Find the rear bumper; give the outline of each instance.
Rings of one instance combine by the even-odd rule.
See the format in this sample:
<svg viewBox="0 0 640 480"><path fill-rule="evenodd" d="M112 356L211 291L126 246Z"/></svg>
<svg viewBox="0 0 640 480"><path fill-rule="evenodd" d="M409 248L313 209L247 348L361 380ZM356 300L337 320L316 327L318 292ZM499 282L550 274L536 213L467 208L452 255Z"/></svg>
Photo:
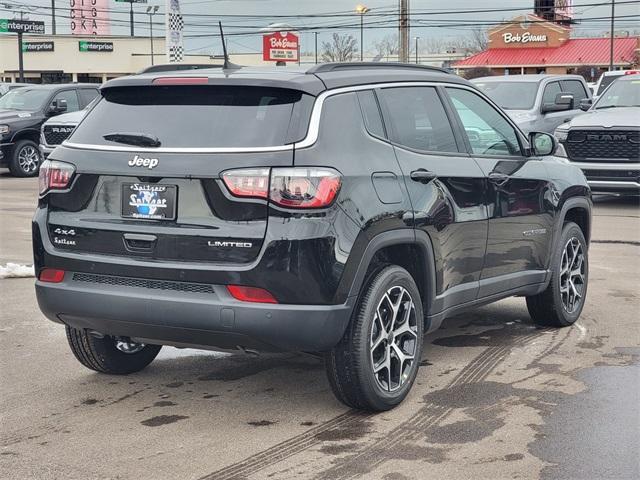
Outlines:
<svg viewBox="0 0 640 480"><path fill-rule="evenodd" d="M103 334L125 336L148 343L207 348L228 349L242 348L269 351L322 351L331 348L340 341L348 323L353 306L349 303L342 305L284 305L245 303L232 298L224 286L207 285L209 291L179 291L118 283L100 275L76 275L68 271L63 282L55 284L36 281L36 295L41 310L49 319L77 328L93 330ZM88 282L87 277L100 280Z"/></svg>

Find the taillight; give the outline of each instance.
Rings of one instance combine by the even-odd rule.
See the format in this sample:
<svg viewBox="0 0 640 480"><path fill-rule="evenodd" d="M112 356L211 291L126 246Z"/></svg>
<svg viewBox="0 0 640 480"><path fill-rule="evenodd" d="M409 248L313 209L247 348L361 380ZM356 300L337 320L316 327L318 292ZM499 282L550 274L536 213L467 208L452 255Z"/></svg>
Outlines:
<svg viewBox="0 0 640 480"><path fill-rule="evenodd" d="M57 269L45 268L40 271L39 277L38 277L40 281L50 283L59 283L63 281L65 275L65 271Z"/></svg>
<svg viewBox="0 0 640 480"><path fill-rule="evenodd" d="M74 165L62 162L47 160L42 163L39 172L39 192L40 197L50 190L58 190L68 188L71 182L75 169Z"/></svg>
<svg viewBox="0 0 640 480"><path fill-rule="evenodd" d="M229 190L234 196L241 197L261 198L265 199L268 197L269 185L269 168L260 168L258 169L240 169L227 171L222 174L222 179Z"/></svg>
<svg viewBox="0 0 640 480"><path fill-rule="evenodd" d="M295 167L296 168L250 169L240 169L227 171L222 174L222 179L233 196L268 199L274 204L284 208L301 209L324 208L332 204L336 197L341 185L341 176L337 171L329 168Z"/></svg>
<svg viewBox="0 0 640 480"><path fill-rule="evenodd" d="M259 303L265 303L276 304L278 303L271 293L266 290L261 288L244 286L234 285L228 285L227 288L229 292L235 299L246 302Z"/></svg>

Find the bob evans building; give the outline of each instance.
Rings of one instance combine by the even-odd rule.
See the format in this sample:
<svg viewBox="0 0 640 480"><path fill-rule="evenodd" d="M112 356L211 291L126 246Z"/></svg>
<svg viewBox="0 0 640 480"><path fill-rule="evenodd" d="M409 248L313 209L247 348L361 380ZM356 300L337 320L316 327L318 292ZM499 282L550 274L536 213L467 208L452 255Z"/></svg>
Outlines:
<svg viewBox="0 0 640 480"><path fill-rule="evenodd" d="M149 37L97 36L62 35L34 35L24 34L23 40L24 75L26 83L96 82L101 83L112 78L137 72L151 65L151 46ZM19 77L18 66L18 43L16 34L0 34L0 81L17 82ZM165 52L165 37L154 37L154 54L155 64L167 63ZM184 61L190 63L216 63L207 55L188 55Z"/></svg>
<svg viewBox="0 0 640 480"><path fill-rule="evenodd" d="M513 22L488 30L489 49L453 64L455 68L463 75L465 70L478 67L490 68L496 75L513 74L535 74L539 73L558 74L574 73L577 67L586 66L595 67L594 77L598 76L600 71L608 70L610 54L610 38L570 38L571 29L563 25L546 21L534 15L525 15L514 18ZM637 68L640 54L640 37L614 38L614 65L616 69Z"/></svg>

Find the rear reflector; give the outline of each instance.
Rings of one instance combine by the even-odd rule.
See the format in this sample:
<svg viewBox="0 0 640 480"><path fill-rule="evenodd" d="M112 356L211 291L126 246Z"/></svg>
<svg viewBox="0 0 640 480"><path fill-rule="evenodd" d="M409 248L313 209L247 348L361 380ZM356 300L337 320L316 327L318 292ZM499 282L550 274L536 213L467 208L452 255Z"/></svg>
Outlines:
<svg viewBox="0 0 640 480"><path fill-rule="evenodd" d="M259 303L264 303L277 304L277 301L270 292L261 288L233 285L228 285L227 288L229 292L235 299L246 302Z"/></svg>
<svg viewBox="0 0 640 480"><path fill-rule="evenodd" d="M161 77L153 80L152 83L155 85L207 85L210 80L206 77Z"/></svg>
<svg viewBox="0 0 640 480"><path fill-rule="evenodd" d="M59 283L63 281L65 275L65 271L56 269L46 268L40 271L39 280L43 282L54 283Z"/></svg>

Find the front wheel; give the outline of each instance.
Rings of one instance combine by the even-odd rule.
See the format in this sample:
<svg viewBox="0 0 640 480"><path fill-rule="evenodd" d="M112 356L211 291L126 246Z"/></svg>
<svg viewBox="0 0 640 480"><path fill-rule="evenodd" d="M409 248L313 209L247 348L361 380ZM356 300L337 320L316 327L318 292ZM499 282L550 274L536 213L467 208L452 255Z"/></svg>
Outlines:
<svg viewBox="0 0 640 480"><path fill-rule="evenodd" d="M161 345L149 345L133 342L126 337L115 337L106 335L99 337L87 331L66 326L66 332L69 345L76 359L87 368L102 373L121 375L137 372L143 369L153 361L161 349Z"/></svg>
<svg viewBox="0 0 640 480"><path fill-rule="evenodd" d="M29 177L37 175L41 161L41 156L38 144L31 140L25 139L17 141L13 149L9 164L10 171L13 176L22 177Z"/></svg>
<svg viewBox="0 0 640 480"><path fill-rule="evenodd" d="M527 297L527 306L531 317L536 324L555 327L566 327L576 322L580 315L586 299L589 267L587 243L582 231L577 224L568 221L563 228L558 251L554 252L552 260L552 278L546 290L537 295Z"/></svg>
<svg viewBox="0 0 640 480"><path fill-rule="evenodd" d="M420 364L423 345L424 319L420 293L411 275L404 269L398 266L388 266L375 275L362 292L348 328L339 344L325 355L325 365L329 381L336 397L349 407L373 411L385 411L393 408L403 401L412 387Z"/></svg>

